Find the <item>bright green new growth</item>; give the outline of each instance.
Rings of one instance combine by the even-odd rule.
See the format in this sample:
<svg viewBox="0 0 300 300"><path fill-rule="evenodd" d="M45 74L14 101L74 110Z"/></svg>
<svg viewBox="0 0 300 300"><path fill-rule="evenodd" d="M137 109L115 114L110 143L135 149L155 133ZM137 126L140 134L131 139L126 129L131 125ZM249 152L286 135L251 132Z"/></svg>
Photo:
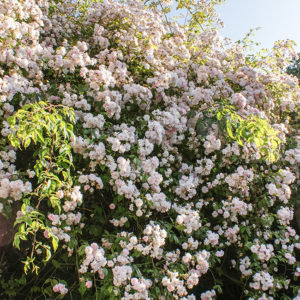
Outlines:
<svg viewBox="0 0 300 300"><path fill-rule="evenodd" d="M265 157L268 161L273 162L279 158L279 152L281 141L278 137L278 131L275 130L266 119L263 119L258 116L251 115L245 118L243 118L239 115L233 110L228 107L226 107L219 111L217 115L218 121L224 117L226 118L226 130L229 136L234 140L240 145L243 146L244 143L255 144L260 153L262 157Z"/></svg>
<svg viewBox="0 0 300 300"><path fill-rule="evenodd" d="M33 157L36 157L34 168L35 174L37 178L37 184L33 192L28 194L25 198L21 210L23 215L15 221L15 225L19 226L14 238L14 245L19 249L20 240L27 240L27 235L33 235L33 239L31 255L24 262L24 269L26 274L30 268L37 273L39 267L34 263L35 259L34 255L38 249L42 250L45 255L44 263L51 258L51 247L37 239L37 235L38 231L44 232L44 236L52 239L52 246L55 252L58 246L58 238L52 234L51 228L46 225L46 216L39 212L39 207L46 205L53 208L55 212L61 212L61 202L57 192L59 190L70 190L72 185L72 178L70 172L72 165L72 159L71 148L69 144L70 139L74 137L72 123L75 123L75 115L73 109L60 105L55 105L40 101L41 102L26 105L7 120L13 132L9 134L9 141L13 146L22 150L32 146L34 152Z"/></svg>
<svg viewBox="0 0 300 300"><path fill-rule="evenodd" d="M57 147L62 140L70 139L73 135L73 126L71 123L74 123L75 119L74 111L70 108L62 105L53 105L40 100L40 102L26 105L14 115L8 118L8 121L11 128L12 132L9 136L9 139L12 145L21 149L21 145L26 149L32 141L36 144L39 143L43 145L50 143L52 144L52 141L55 141ZM70 122L66 124L66 120Z"/></svg>
<svg viewBox="0 0 300 300"><path fill-rule="evenodd" d="M268 161L273 162L279 158L279 153L281 141L278 137L278 131L275 130L266 119L264 119L258 116L250 115L244 118L237 114L231 106L226 106L217 111L217 119L221 120L225 118L226 125L226 129L227 133L231 139L235 140L239 145L243 146L244 143L247 143L251 145L255 145L262 157L266 158Z"/></svg>
<svg viewBox="0 0 300 300"><path fill-rule="evenodd" d="M231 141L236 141L241 146L247 144L253 147L256 147L261 157L272 163L273 162L279 159L280 146L282 142L278 135L279 132L274 129L270 124L267 119L264 119L258 116L251 115L242 117L238 114L233 106L226 103L213 109L210 109L204 113L204 120L199 119L196 126L197 133L203 135L203 133L207 134L207 128L217 120L219 124L219 128L224 128L223 134ZM210 117L213 113L213 119Z"/></svg>

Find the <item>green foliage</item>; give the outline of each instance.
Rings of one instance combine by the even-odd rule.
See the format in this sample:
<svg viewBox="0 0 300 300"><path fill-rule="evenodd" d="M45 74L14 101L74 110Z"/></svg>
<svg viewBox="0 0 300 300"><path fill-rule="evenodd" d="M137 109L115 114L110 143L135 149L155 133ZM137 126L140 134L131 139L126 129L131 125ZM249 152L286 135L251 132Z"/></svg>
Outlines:
<svg viewBox="0 0 300 300"><path fill-rule="evenodd" d="M248 143L256 146L262 157L265 157L268 161L273 162L279 158L279 153L281 141L278 137L278 133L270 124L267 120L262 118L258 116L250 115L246 117L239 116L232 106L225 106L220 109L217 113L217 119L224 122L226 127L226 131L229 137L240 145L243 146L244 143Z"/></svg>
<svg viewBox="0 0 300 300"><path fill-rule="evenodd" d="M177 0L178 3L176 9L184 9L188 11L190 16L189 25L190 29L199 29L203 30L208 28L213 28L216 24L220 22L217 17L215 10L215 6L222 4L226 1L224 0L213 0L205 1L185 0Z"/></svg>
<svg viewBox="0 0 300 300"><path fill-rule="evenodd" d="M60 198L57 192L62 189L69 190L72 185L72 180L70 172L72 165L72 155L69 140L74 137L72 124L75 120L74 111L70 108L60 105L55 105L40 101L40 102L25 105L12 116L7 119L12 131L8 137L10 142L13 146L22 150L32 146L35 150L33 156L37 158L34 167L35 173L38 178L36 187L34 191L23 198L22 212L22 216L16 220L15 225L18 225L18 231L15 235L14 240L14 246L20 249L20 240L25 241L31 239L32 245L31 255L24 262L24 270L26 274L31 269L37 273L39 268L35 261L34 253L39 249L45 254L44 262L48 261L51 257L51 246L42 242L37 240L37 232L43 232L45 237L52 240L52 247L55 252L58 246L58 239L52 232L51 228L46 224L45 215L39 211L41 206L52 207L55 212L61 212L61 207Z"/></svg>
<svg viewBox="0 0 300 300"><path fill-rule="evenodd" d="M57 148L61 146L61 141L67 140L71 138L73 134L73 128L72 124L75 120L75 116L72 109L61 105L54 105L41 101L40 102L26 105L14 115L8 118L9 125L11 126L12 132L9 136L9 139L12 145L19 148L23 147L25 149L33 142L36 144L45 145L49 146L50 144ZM65 123L68 119L71 123Z"/></svg>
<svg viewBox="0 0 300 300"><path fill-rule="evenodd" d="M247 116L243 116L239 115L234 107L228 104L224 104L217 108L210 109L205 113L206 117L203 119L199 119L196 126L196 132L204 138L208 132L208 127L209 129L214 122L219 122L219 128L223 128L223 134L231 141L236 141L241 146L248 144L257 148L261 156L270 162L273 162L279 158L280 146L282 142L278 137L278 133L270 124L267 119L264 119L258 116L251 115Z"/></svg>
<svg viewBox="0 0 300 300"><path fill-rule="evenodd" d="M3 181L3 212L8 214L13 199L23 202L15 223L14 247L10 245L0 261L8 261L0 282L0 295L4 298L41 299L124 299L125 292L138 299L133 282L137 279L144 285L150 279L143 298L172 300L184 297L192 293L198 298L212 298L200 293L213 288L218 298L227 299L230 285L239 290L233 295L240 299L264 297L265 289L257 290L250 287L253 274L268 270L274 278L274 288L266 292L277 300L285 294L292 298L291 288L283 288L287 279L296 282L295 268L299 265L289 263L286 254L294 255L296 237L290 232L289 243L286 236L294 199L288 195L290 191L297 193L292 151L285 161L285 150L296 148L292 131L297 129L297 110L293 102L297 103L299 91L289 76L283 75L285 54L280 45L274 51L272 56L244 56L252 45L251 32L241 41L231 46L220 41L215 30L219 21L214 7L224 0L146 0L146 12L142 3L124 0L112 1L93 0L73 1L55 0L50 3L44 28L36 32L41 48L31 51L31 40L24 53L9 41L9 47L16 52L7 56L0 78L8 94L0 95L0 121L4 123L3 135L0 139ZM250 249L257 244L274 244L274 255L264 262ZM173 26L172 9L187 14L185 25ZM19 198L12 193L13 187L25 182L33 187L33 192L27 193L21 190ZM246 101L245 107L230 99L231 93L241 93ZM242 259L248 255L251 275L242 272ZM119 267L129 267L130 275L116 283L123 273ZM30 89L14 88L11 81L22 86L29 82ZM148 10L161 10L165 17L161 23L161 16ZM291 187L284 183L283 174L287 174ZM28 68L23 66L23 56L28 58ZM187 288L187 292L179 292L181 283ZM37 1L39 6L44 14L43 1ZM167 281L175 279L173 290ZM286 98L290 99L289 105L283 106Z"/></svg>
<svg viewBox="0 0 300 300"><path fill-rule="evenodd" d="M170 24L173 19L169 14L173 12L175 16L177 11L180 15L181 19L183 19L186 26L192 31L202 32L208 29L216 29L222 23L217 14L215 8L218 5L224 4L226 0L182 0L169 1L157 0L144 0L145 4L150 8L160 9L165 17L166 23ZM177 19L177 17L174 18Z"/></svg>
<svg viewBox="0 0 300 300"><path fill-rule="evenodd" d="M296 59L296 57L291 63L291 64L287 69L287 73L293 75L297 77L300 82L300 59Z"/></svg>

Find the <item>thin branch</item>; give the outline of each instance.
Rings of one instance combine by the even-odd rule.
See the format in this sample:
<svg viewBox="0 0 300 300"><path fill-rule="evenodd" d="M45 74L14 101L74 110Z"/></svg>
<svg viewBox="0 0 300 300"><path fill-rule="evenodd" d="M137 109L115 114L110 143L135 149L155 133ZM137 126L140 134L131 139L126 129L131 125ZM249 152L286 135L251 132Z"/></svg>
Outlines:
<svg viewBox="0 0 300 300"><path fill-rule="evenodd" d="M171 33L173 33L171 26L167 17L166 13L164 13L165 18ZM160 6L163 12L164 9L162 4L160 0L158 0Z"/></svg>
<svg viewBox="0 0 300 300"><path fill-rule="evenodd" d="M231 276L227 273L222 270L222 275L223 275L230 280L236 284L241 287L243 287L243 285L240 281L235 278Z"/></svg>
<svg viewBox="0 0 300 300"><path fill-rule="evenodd" d="M197 20L199 19L195 19L193 15L193 13L189 7L186 7L186 8L192 17L192 19L196 21L202 30L205 31L203 27L202 28L202 24Z"/></svg>

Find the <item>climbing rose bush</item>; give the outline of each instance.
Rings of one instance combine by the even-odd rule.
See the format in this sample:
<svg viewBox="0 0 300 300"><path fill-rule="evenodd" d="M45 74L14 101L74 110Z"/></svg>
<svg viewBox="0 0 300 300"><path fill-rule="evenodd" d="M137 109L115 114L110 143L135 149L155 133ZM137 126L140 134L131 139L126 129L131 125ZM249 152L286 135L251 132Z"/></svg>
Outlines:
<svg viewBox="0 0 300 300"><path fill-rule="evenodd" d="M247 55L246 46L223 40L215 30L189 30L174 23L167 23L155 6L151 9L138 1L94 1L90 3L80 1L4 0L0 2L0 119L1 123L0 152L0 206L2 213L9 218L11 207L17 207L14 246L3 252L5 259L1 261L1 297L22 297L35 300L42 295L51 299L104 299L223 299L234 291L236 299L300 299L298 280L300 275L299 252L300 245L293 210L298 196L300 154L299 103L300 92L297 79L284 71L295 54L290 40L278 42L268 54Z"/></svg>

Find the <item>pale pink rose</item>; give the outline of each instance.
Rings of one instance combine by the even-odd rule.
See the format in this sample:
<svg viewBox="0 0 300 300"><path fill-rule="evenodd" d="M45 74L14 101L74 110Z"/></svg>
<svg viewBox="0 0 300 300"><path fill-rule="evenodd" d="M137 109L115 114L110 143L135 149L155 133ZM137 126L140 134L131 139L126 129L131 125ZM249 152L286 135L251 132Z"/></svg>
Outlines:
<svg viewBox="0 0 300 300"><path fill-rule="evenodd" d="M53 291L55 292L59 292L59 287L60 286L56 285L54 286L53 287Z"/></svg>
<svg viewBox="0 0 300 300"><path fill-rule="evenodd" d="M173 285L169 284L167 287L168 291L171 292L175 290L173 289L175 289Z"/></svg>
<svg viewBox="0 0 300 300"><path fill-rule="evenodd" d="M49 238L49 233L46 229L43 234L46 239Z"/></svg>
<svg viewBox="0 0 300 300"><path fill-rule="evenodd" d="M48 215L48 219L51 221L53 221L55 219L55 215L51 213L51 214Z"/></svg>
<svg viewBox="0 0 300 300"><path fill-rule="evenodd" d="M129 255L129 250L128 249L124 249L123 252L124 255L127 256Z"/></svg>
<svg viewBox="0 0 300 300"><path fill-rule="evenodd" d="M104 277L105 277L102 269L99 269L98 272L100 279L104 279Z"/></svg>
<svg viewBox="0 0 300 300"><path fill-rule="evenodd" d="M134 285L138 284L138 279L136 278L132 278L131 280L131 284Z"/></svg>
<svg viewBox="0 0 300 300"><path fill-rule="evenodd" d="M87 281L85 285L87 288L91 288L93 284L92 281L88 280L90 281Z"/></svg>

